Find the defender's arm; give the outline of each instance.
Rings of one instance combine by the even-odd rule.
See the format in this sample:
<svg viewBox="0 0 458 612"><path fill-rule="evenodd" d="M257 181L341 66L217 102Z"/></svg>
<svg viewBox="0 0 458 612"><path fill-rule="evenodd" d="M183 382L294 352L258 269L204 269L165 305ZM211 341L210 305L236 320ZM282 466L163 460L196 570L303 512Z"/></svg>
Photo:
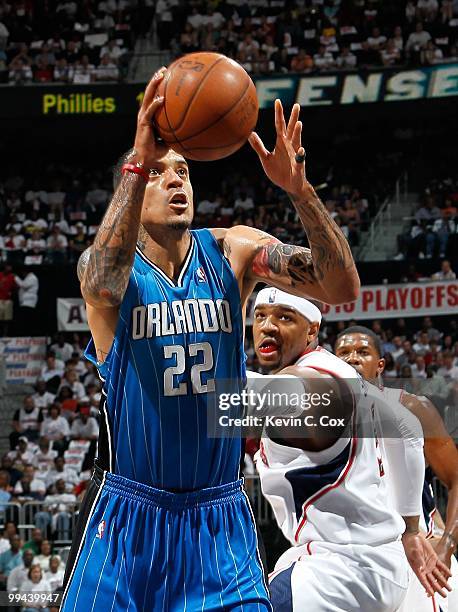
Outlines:
<svg viewBox="0 0 458 612"><path fill-rule="evenodd" d="M448 498L446 514L445 529L443 535L435 548L439 557L450 567L451 559L457 548L458 540L458 451L452 439L449 435L439 414L431 401L426 398L419 398L413 395L405 393L402 398L403 405L416 415L423 427L425 439L425 455L428 463L435 474L448 489Z"/></svg>

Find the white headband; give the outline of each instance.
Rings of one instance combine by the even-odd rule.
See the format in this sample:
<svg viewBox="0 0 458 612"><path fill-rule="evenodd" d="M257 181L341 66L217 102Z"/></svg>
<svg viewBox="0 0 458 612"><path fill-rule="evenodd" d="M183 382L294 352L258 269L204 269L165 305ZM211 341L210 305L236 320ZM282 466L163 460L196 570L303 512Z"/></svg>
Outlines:
<svg viewBox="0 0 458 612"><path fill-rule="evenodd" d="M267 287L258 292L255 302L255 308L260 305L268 305L277 304L287 306L295 310L309 321L312 323L315 322L321 323L322 316L320 310L312 303L306 299L296 296L275 288Z"/></svg>

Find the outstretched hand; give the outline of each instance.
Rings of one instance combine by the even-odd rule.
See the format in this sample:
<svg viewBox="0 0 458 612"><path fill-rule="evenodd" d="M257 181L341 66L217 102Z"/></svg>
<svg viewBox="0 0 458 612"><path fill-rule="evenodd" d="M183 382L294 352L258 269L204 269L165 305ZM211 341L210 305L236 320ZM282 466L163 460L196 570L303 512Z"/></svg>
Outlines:
<svg viewBox="0 0 458 612"><path fill-rule="evenodd" d="M301 144L302 123L299 119L300 105L294 104L287 126L285 120L281 100L275 99L275 117L276 139L275 147L272 152L268 151L257 133L253 132L247 140L258 155L264 170L269 179L292 196L300 195L307 183L305 176L304 161L300 162L296 161L296 155L305 156L305 151Z"/></svg>
<svg viewBox="0 0 458 612"><path fill-rule="evenodd" d="M419 533L405 533L402 538L404 549L409 563L412 569L429 596L434 596L435 592L444 597L447 595L446 591L451 591L451 587L448 584L448 580L451 576L450 570L438 557L432 546L424 536Z"/></svg>
<svg viewBox="0 0 458 612"><path fill-rule="evenodd" d="M165 67L161 67L153 76L146 88L141 106L137 118L137 127L134 145L137 160L148 167L156 156L156 143L152 121L155 114L164 101L163 97L157 95L157 90L166 70Z"/></svg>

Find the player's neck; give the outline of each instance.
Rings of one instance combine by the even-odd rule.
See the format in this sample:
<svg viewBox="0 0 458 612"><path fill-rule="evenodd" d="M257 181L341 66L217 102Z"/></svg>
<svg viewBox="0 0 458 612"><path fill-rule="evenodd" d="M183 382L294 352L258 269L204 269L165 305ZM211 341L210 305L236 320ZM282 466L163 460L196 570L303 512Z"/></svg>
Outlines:
<svg viewBox="0 0 458 612"><path fill-rule="evenodd" d="M181 231L171 230L162 228L160 232L149 233L145 232L139 240L139 246L145 256L157 266L170 278L174 279L179 276L182 266L190 247L191 235L188 230Z"/></svg>

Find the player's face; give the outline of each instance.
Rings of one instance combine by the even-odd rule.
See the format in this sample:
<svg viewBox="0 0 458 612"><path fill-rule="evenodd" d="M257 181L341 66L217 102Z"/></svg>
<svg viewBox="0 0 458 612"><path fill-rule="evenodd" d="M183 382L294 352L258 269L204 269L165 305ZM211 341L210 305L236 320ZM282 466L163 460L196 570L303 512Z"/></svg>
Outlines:
<svg viewBox="0 0 458 612"><path fill-rule="evenodd" d="M183 157L171 149L161 146L158 150L158 156L155 162L150 167L149 181L146 187L141 216L141 223L148 230L158 226L170 229L185 230L190 227L193 217L193 193L189 175L189 169L187 163Z"/></svg>
<svg viewBox="0 0 458 612"><path fill-rule="evenodd" d="M256 309L254 314L253 335L256 354L262 367L269 371L275 372L294 363L318 335L319 323L311 323L295 310L282 305L259 305Z"/></svg>
<svg viewBox="0 0 458 612"><path fill-rule="evenodd" d="M383 372L385 361L381 359L374 345L371 337L362 333L343 334L338 340L335 347L335 355L353 367L360 373L362 377L368 380L373 380L377 378L377 375Z"/></svg>

